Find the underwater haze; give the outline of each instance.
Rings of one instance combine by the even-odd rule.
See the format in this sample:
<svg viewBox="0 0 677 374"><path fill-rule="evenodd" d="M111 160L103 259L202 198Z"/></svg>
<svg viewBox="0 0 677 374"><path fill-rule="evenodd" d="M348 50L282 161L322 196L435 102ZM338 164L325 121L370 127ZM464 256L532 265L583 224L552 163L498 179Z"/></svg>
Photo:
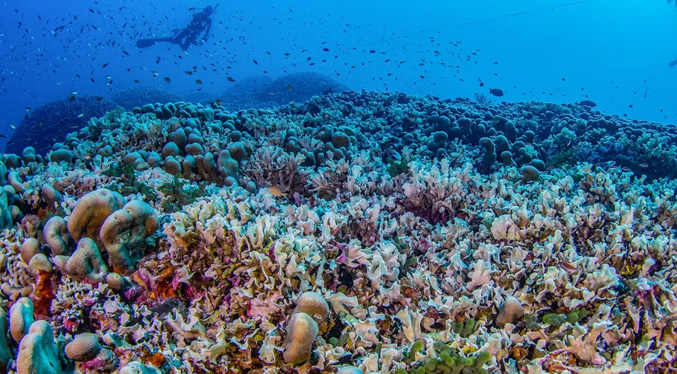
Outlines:
<svg viewBox="0 0 677 374"><path fill-rule="evenodd" d="M295 72L319 72L354 90L399 91L417 95L433 95L444 98L473 97L477 93L489 95L489 88L500 88L506 95L492 100L509 102L535 100L559 103L593 100L601 110L639 119L674 123L675 109L674 71L667 63L677 58L677 47L670 36L677 33L677 9L664 1L595 0L583 1L485 1L411 2L223 2L217 7L209 43L183 52L178 45L159 44L148 49L136 49L135 39L168 34L188 23L195 9L211 3L173 1L169 7L145 2L105 2L73 1L66 4L39 1L2 3L0 29L4 58L0 66L0 103L3 115L0 131L9 136L30 111L48 102L70 98L73 92L106 98L134 87L153 87L185 97L198 93L203 97L217 97L247 78L274 79Z"/></svg>
<svg viewBox="0 0 677 374"><path fill-rule="evenodd" d="M294 374L364 374L671 373L677 371L677 139L674 77L677 73L677 0L289 1L103 1L6 1L0 5L0 147L0 374Z"/></svg>

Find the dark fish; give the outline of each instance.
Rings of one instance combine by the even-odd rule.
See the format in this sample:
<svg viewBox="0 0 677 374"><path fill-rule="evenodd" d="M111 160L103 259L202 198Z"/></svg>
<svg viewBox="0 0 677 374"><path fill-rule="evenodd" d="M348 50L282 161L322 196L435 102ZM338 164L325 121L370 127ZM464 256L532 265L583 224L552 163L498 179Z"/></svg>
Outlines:
<svg viewBox="0 0 677 374"><path fill-rule="evenodd" d="M290 91L294 88L289 84L287 86L286 84L286 89Z"/></svg>
<svg viewBox="0 0 677 374"><path fill-rule="evenodd" d="M172 82L170 81L172 80L168 77L165 77L164 80L165 81L168 83Z"/></svg>
<svg viewBox="0 0 677 374"><path fill-rule="evenodd" d="M106 68L107 67L109 63L104 63L102 67L102 68Z"/></svg>
<svg viewBox="0 0 677 374"><path fill-rule="evenodd" d="M235 80L231 77L227 77L227 80L231 82L235 82Z"/></svg>
<svg viewBox="0 0 677 374"><path fill-rule="evenodd" d="M257 66L258 64L257 60L252 60Z"/></svg>
<svg viewBox="0 0 677 374"><path fill-rule="evenodd" d="M495 96L500 97L504 95L504 92L500 89L494 88L490 88L490 94Z"/></svg>
<svg viewBox="0 0 677 374"><path fill-rule="evenodd" d="M3 134L0 134L0 138L7 138L7 135Z"/></svg>
<svg viewBox="0 0 677 374"><path fill-rule="evenodd" d="M203 82L202 81L198 79L199 80L194 81L197 83L195 84L201 85Z"/></svg>
<svg viewBox="0 0 677 374"><path fill-rule="evenodd" d="M585 106L592 108L597 106L598 105L594 102L589 100L583 100L579 102L580 105Z"/></svg>

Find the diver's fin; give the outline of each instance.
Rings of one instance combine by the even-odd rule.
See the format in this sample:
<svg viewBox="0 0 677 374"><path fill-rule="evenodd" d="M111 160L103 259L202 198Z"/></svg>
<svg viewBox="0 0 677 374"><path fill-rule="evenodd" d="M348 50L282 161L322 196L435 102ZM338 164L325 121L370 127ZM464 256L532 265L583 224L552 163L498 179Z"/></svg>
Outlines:
<svg viewBox="0 0 677 374"><path fill-rule="evenodd" d="M171 41L173 39L171 38L154 38L152 39L139 39L136 44L137 48L145 48L150 47L158 43L159 42Z"/></svg>

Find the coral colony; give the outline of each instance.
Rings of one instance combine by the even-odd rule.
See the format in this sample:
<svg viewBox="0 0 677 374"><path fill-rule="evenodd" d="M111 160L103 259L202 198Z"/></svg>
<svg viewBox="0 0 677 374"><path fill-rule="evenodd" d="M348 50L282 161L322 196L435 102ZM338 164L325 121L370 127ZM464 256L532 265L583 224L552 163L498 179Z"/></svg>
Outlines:
<svg viewBox="0 0 677 374"><path fill-rule="evenodd" d="M0 170L1 273L0 344L0 371L21 374L103 373L454 373L666 373L675 371L677 336L677 237L677 130L673 127L624 119L596 111L589 102L566 105L535 103L498 104L365 92L331 93L272 109L230 111L217 104L148 104L94 118L43 154L27 147L17 154L4 154Z"/></svg>

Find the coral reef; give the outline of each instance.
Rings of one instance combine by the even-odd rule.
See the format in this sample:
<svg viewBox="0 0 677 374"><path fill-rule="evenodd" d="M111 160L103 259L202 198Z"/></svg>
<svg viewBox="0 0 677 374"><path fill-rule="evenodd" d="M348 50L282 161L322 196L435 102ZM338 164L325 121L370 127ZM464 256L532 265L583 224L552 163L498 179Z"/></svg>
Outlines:
<svg viewBox="0 0 677 374"><path fill-rule="evenodd" d="M21 154L25 147L33 147L36 154L45 155L52 149L54 143L65 141L67 134L84 127L92 117L100 117L116 108L116 104L104 98L94 96L83 95L47 103L33 110L23 119L10 139L4 152ZM48 133L49 138L45 139Z"/></svg>
<svg viewBox="0 0 677 374"><path fill-rule="evenodd" d="M201 105L187 102L149 103L115 114L114 120L104 115L71 135L55 148L69 150L69 160L41 157L31 149L3 156L0 173L5 192L0 208L7 214L0 236L0 328L4 320L12 338L0 343L0 363L11 373L59 373L77 370L82 373L366 373L669 372L677 368L677 268L677 181L674 177L677 133L666 125L629 121L595 111L590 106L535 103L493 104L414 97L399 93L348 92L332 93L272 109L229 110L217 104Z"/></svg>

